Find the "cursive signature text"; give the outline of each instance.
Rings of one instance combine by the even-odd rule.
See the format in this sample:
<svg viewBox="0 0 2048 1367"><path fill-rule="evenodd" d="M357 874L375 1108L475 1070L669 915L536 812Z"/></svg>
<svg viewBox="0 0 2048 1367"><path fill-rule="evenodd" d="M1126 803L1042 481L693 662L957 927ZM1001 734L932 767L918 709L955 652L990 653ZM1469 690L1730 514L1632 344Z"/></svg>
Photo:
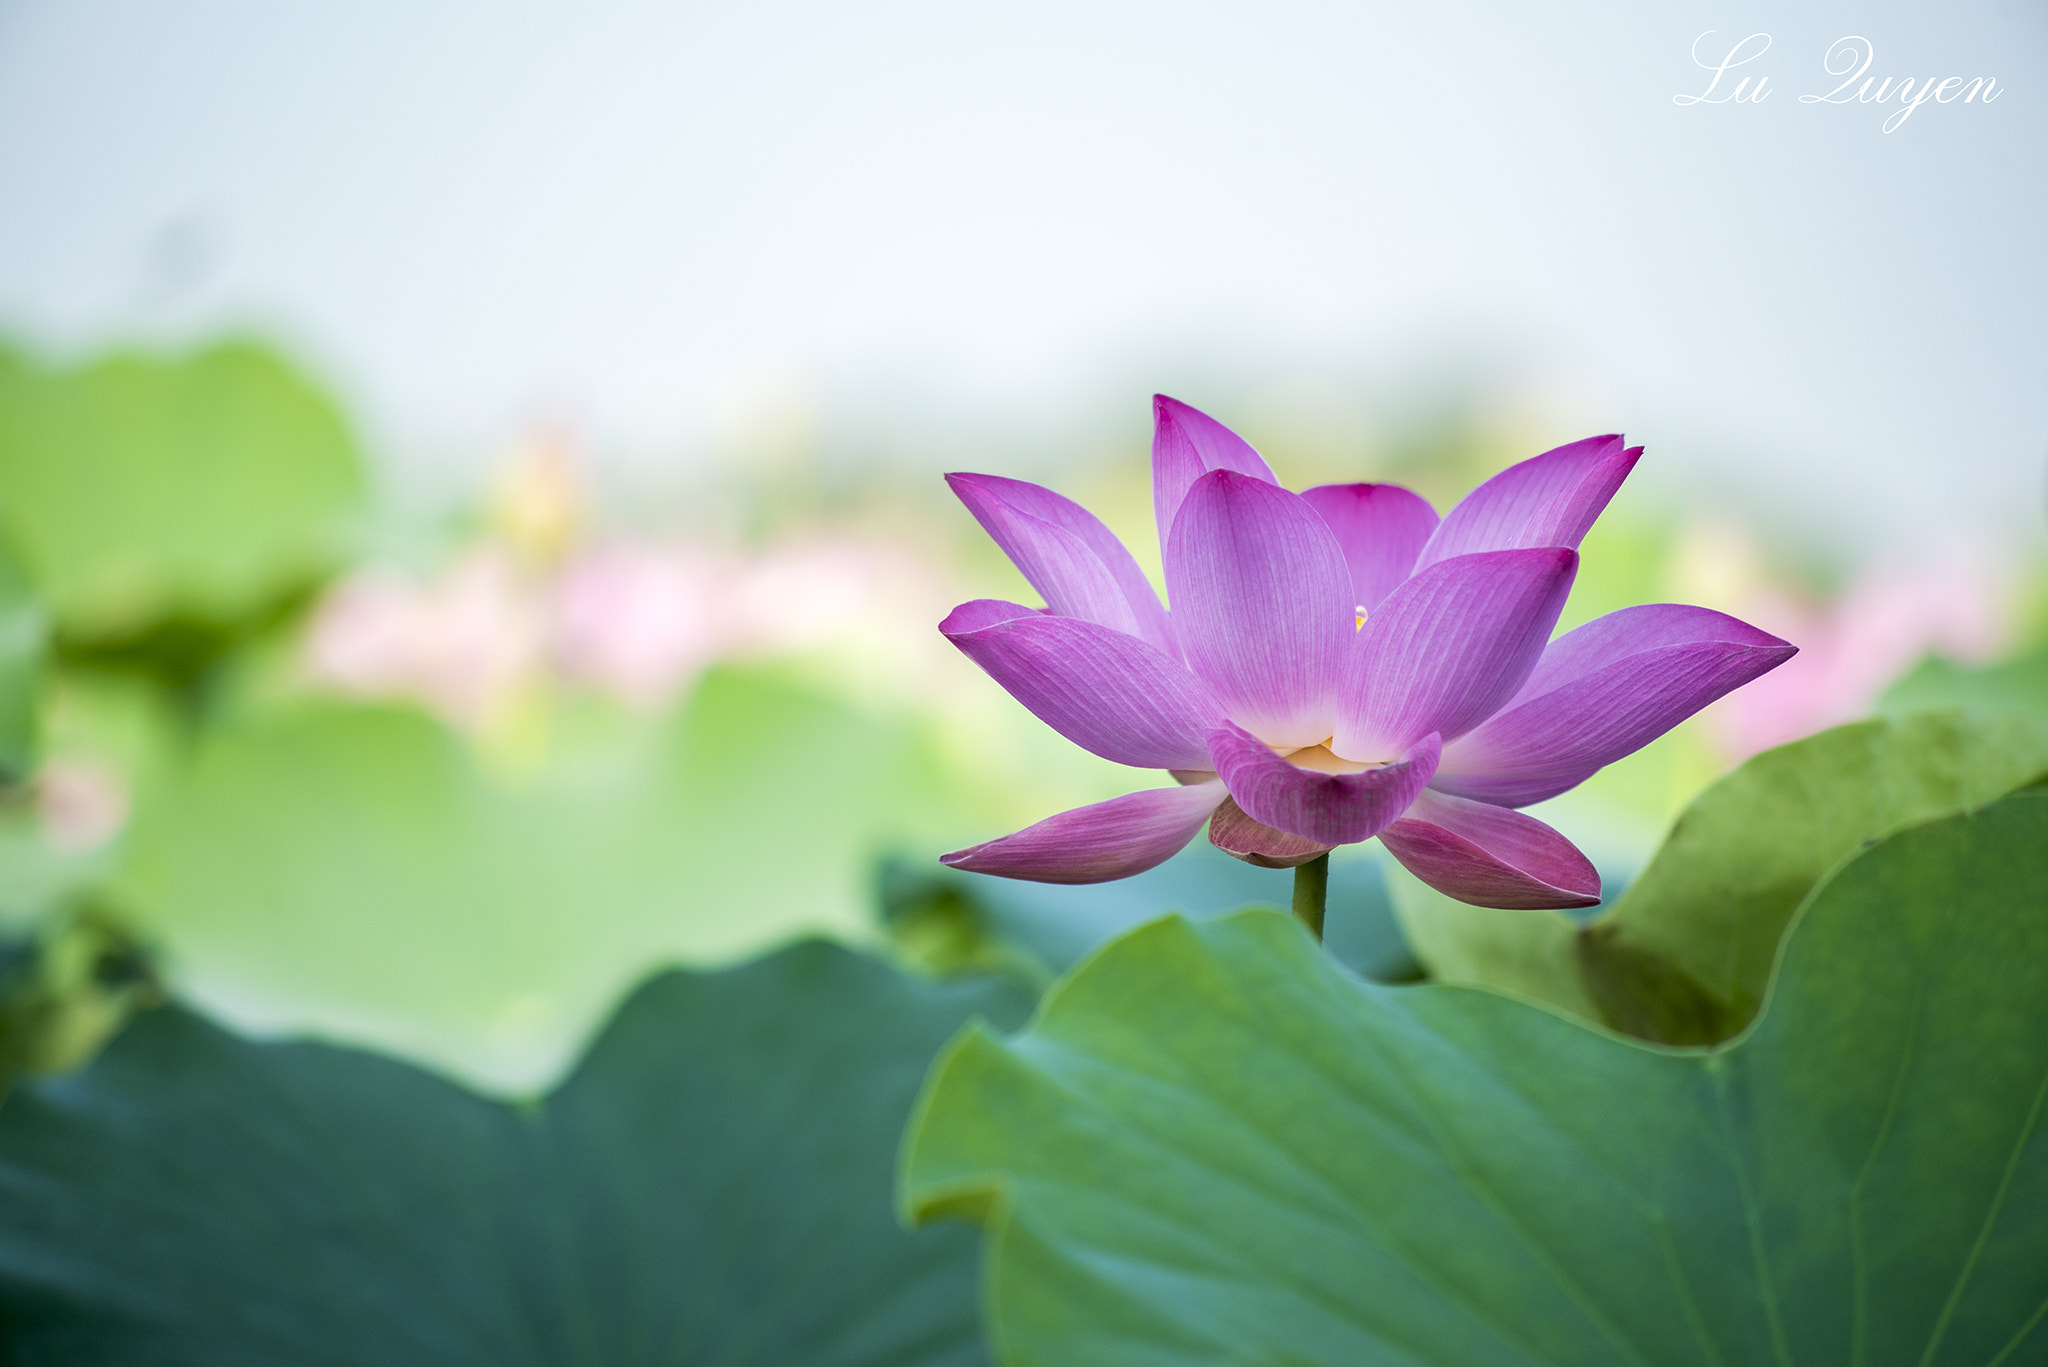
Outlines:
<svg viewBox="0 0 2048 1367"><path fill-rule="evenodd" d="M2004 92L1990 76L1904 77L1870 75L1876 51L1870 39L1852 34L1839 39L1826 50L1822 62L1825 74L1839 82L1825 92L1798 95L1801 105L1858 103L1891 107L1881 126L1887 135L1903 125L1923 104L1990 103ZM1673 104L1683 106L1738 103L1760 104L1770 96L1767 73L1731 74L1763 57L1771 49L1771 34L1753 33L1732 44L1710 44L1703 56L1702 47L1717 32L1709 29L1694 40L1691 49L1692 63L1710 74L1699 93L1672 95Z"/></svg>

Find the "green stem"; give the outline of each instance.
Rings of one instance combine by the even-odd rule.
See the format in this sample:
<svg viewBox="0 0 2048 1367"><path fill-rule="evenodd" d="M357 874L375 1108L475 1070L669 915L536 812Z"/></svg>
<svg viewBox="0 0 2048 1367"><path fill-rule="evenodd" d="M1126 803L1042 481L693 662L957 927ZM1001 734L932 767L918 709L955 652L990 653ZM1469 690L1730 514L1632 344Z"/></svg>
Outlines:
<svg viewBox="0 0 2048 1367"><path fill-rule="evenodd" d="M1328 877L1329 855L1325 854L1295 868L1292 911L1319 943L1323 937Z"/></svg>

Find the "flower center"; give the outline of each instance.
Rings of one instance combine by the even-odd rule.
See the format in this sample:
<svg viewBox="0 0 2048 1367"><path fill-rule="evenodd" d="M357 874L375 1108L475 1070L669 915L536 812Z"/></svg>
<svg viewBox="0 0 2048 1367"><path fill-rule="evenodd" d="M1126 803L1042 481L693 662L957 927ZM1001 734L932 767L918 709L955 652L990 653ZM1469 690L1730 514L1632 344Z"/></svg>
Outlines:
<svg viewBox="0 0 2048 1367"><path fill-rule="evenodd" d="M1361 630L1366 623L1369 615L1366 607L1361 605L1354 608L1355 618L1355 631Z"/></svg>
<svg viewBox="0 0 2048 1367"><path fill-rule="evenodd" d="M1282 754L1290 764L1317 772L1336 774L1350 774L1385 767L1385 762L1373 761L1355 761L1342 758L1331 751L1327 740L1321 744L1299 748Z"/></svg>

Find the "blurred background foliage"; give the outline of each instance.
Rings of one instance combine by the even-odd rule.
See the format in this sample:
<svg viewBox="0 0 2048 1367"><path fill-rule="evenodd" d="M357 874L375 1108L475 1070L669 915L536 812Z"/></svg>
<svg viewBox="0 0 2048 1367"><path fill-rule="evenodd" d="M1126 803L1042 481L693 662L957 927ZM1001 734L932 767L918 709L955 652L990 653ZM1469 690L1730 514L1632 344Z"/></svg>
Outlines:
<svg viewBox="0 0 2048 1367"><path fill-rule="evenodd" d="M932 627L959 600L1030 593L938 482L828 468L795 436L771 459L717 471L659 501L619 497L573 432L537 427L503 453L491 488L425 517L379 488L346 416L302 365L244 338L177 354L122 352L70 364L0 348L0 927L9 938L0 1024L8 1066L57 1069L86 1056L130 1007L172 991L250 1029L308 1030L394 1049L495 1089L531 1089L555 1075L623 990L660 963L727 964L807 933L881 944L933 970L996 965L1041 982L1112 932L1173 906L1200 913L1286 895L1286 874L1239 865L1201 844L1151 875L1095 889L1057 889L948 875L935 855L1152 780L1082 753L1045 729L947 646ZM1907 563L1801 563L1763 553L1745 525L1625 491L1588 539L1566 627L1634 602L1690 600L1736 613L1801 645L1799 659L1543 809L1620 885L1634 875L1681 804L1747 754L1877 710L1939 704L2048 713L2040 573L1954 548ZM1384 422L1382 442L1245 424L1290 486L1366 478L1409 482L1441 507L1541 443L1481 397ZM1386 980L1414 976L1370 850L1350 850L1335 872L1330 947L1355 968ZM1146 450L1109 436L1050 480L1103 515L1157 578Z"/></svg>

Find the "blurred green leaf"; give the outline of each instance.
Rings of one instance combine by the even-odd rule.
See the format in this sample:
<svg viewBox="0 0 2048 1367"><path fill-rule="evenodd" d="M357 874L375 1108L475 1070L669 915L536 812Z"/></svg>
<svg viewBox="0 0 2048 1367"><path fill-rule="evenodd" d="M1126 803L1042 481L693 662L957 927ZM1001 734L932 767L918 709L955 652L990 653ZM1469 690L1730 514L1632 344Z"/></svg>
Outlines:
<svg viewBox="0 0 2048 1367"><path fill-rule="evenodd" d="M55 917L38 934L0 939L0 1090L20 1071L47 1073L67 1071L89 1058L135 1010L162 1000L153 965L143 947L88 905Z"/></svg>
<svg viewBox="0 0 2048 1367"><path fill-rule="evenodd" d="M177 985L210 1007L268 1027L309 1025L410 1052L501 1085L530 1085L559 1066L571 1043L631 981L658 962L726 963L802 934L872 937L869 877L877 852L901 845L940 794L906 732L818 696L771 671L714 671L686 707L662 719L560 709L535 755L497 756L417 711L313 700L226 720L199 736L184 772L166 777L137 815L117 893L142 930L164 945Z"/></svg>
<svg viewBox="0 0 2048 1367"><path fill-rule="evenodd" d="M1608 915L1583 928L1559 913L1481 909L1457 903L1402 875L1389 880L1395 906L1417 955L1437 979L1491 986L1664 1043L1706 1043L1731 1037L1756 1014L1785 927L1803 899L1838 862L1893 831L1948 814L1975 809L2048 773L2048 727L2020 716L1971 716L1939 712L1854 723L1760 754L1708 789L1680 817L1650 864Z"/></svg>
<svg viewBox="0 0 2048 1367"><path fill-rule="evenodd" d="M1054 885L971 874L938 865L895 861L883 868L878 900L890 931L941 964L987 965L1025 959L1053 973L1063 972L1104 942L1169 910L1203 917L1251 905L1288 906L1291 900L1292 871L1259 868L1233 858L1199 839L1164 864L1129 878L1095 885ZM1363 846L1342 849L1332 858L1324 944L1339 961L1378 981L1400 981L1417 976L1418 968L1393 917L1379 858Z"/></svg>
<svg viewBox="0 0 2048 1367"><path fill-rule="evenodd" d="M1389 898L1408 941L1429 977L1437 981L1485 986L1597 1021L1605 1020L1578 972L1576 946L1579 924L1559 912L1511 911L1471 906L1441 894L1390 860L1386 872Z"/></svg>
<svg viewBox="0 0 2048 1367"><path fill-rule="evenodd" d="M2017 712L2048 723L2048 646L2018 658L1982 668L1967 668L1931 654L1889 689L1879 705L1888 714L1932 708L1954 708L1974 712Z"/></svg>
<svg viewBox="0 0 2048 1367"><path fill-rule="evenodd" d="M82 900L89 903L122 860L123 826L132 808L148 801L165 771L185 750L185 735L172 698L148 680L133 674L49 668L39 708L38 769L33 782L0 798L0 934L38 934Z"/></svg>
<svg viewBox="0 0 2048 1367"><path fill-rule="evenodd" d="M5 538L0 536L0 785L17 784L25 779L35 763L38 703L43 679L47 629L46 613L27 573Z"/></svg>
<svg viewBox="0 0 2048 1367"><path fill-rule="evenodd" d="M533 1104L503 1105L386 1058L314 1043L252 1044L176 1007L144 1014L81 1076L24 1084L0 1108L0 1340L10 1361L278 1364L758 1363L786 1367L968 1367L985 1361L976 1322L974 1240L966 1230L904 1232L891 1213L888 1182L898 1134L924 1066L941 1041L973 1012L1015 1023L1029 1003L1001 985L918 982L843 949L812 942L727 973L662 975L634 993L567 1081Z"/></svg>
<svg viewBox="0 0 2048 1367"><path fill-rule="evenodd" d="M190 637L259 613L332 569L364 490L364 474L351 438L333 401L274 353L255 344L229 342L179 359L121 353L69 372L42 369L16 358L0 366L0 520L67 636L95 642L130 639L160 629Z"/></svg>
<svg viewBox="0 0 2048 1367"><path fill-rule="evenodd" d="M2031 793L1895 835L1841 869L1813 898L1788 940L1768 1010L1742 1041L1714 1051L1646 1047L1489 992L1442 986L1384 988L1341 973L1286 917L1258 911L1203 925L1172 918L1133 933L1055 987L1028 1031L1007 1041L971 1028L940 1058L908 1139L901 1199L918 1219L967 1214L986 1223L989 1332L1002 1360L1018 1367L1148 1363L1477 1364L2012 1364L2043 1360L2048 1283L2048 960L2048 794Z"/></svg>

